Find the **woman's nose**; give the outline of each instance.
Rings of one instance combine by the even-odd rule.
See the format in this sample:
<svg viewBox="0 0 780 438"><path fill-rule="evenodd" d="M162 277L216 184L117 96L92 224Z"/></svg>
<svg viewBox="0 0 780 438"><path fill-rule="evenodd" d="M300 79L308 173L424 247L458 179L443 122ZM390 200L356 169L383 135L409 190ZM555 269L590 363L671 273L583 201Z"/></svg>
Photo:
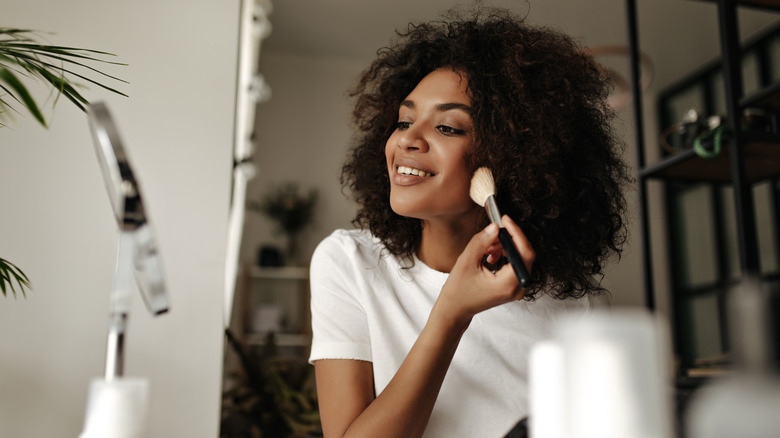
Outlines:
<svg viewBox="0 0 780 438"><path fill-rule="evenodd" d="M420 128L412 125L405 130L401 131L397 143L398 147L405 150L415 150L425 152L428 150L428 144Z"/></svg>

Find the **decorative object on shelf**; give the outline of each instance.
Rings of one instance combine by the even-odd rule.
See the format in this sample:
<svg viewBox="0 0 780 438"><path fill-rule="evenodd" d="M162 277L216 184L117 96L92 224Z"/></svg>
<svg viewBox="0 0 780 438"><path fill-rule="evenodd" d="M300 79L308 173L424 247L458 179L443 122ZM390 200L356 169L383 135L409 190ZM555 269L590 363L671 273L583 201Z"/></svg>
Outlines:
<svg viewBox="0 0 780 438"><path fill-rule="evenodd" d="M721 121L719 116L713 116L708 118L703 116L695 109L691 108L685 114L679 122L666 128L660 135L660 146L666 151L670 153L676 153L683 149L690 149L696 137L709 130L714 126L719 126ZM674 134L674 140L670 142L669 137Z"/></svg>
<svg viewBox="0 0 780 438"><path fill-rule="evenodd" d="M233 377L233 384L223 392L220 438L257 437L301 438L322 437L318 405L312 372L313 367L304 361L279 356L276 350L276 341L273 333L269 334L261 349L251 348L237 339L230 330L226 330L227 341L231 349L239 358L242 368L241 372Z"/></svg>
<svg viewBox="0 0 780 438"><path fill-rule="evenodd" d="M287 182L278 187L271 190L258 202L249 202L248 208L262 213L275 222L279 230L287 236L287 248L286 255L288 264L295 261L298 255L298 235L303 228L311 222L318 195L316 189L309 190L307 194L300 194L298 184L291 182Z"/></svg>
<svg viewBox="0 0 780 438"><path fill-rule="evenodd" d="M283 308L279 305L271 303L264 303L257 306L252 312L251 325L252 331L261 335L266 335L269 333L278 333L283 329L284 313Z"/></svg>
<svg viewBox="0 0 780 438"><path fill-rule="evenodd" d="M719 115L704 116L692 108L686 112L681 121L664 129L659 136L659 141L662 149L671 154L678 153L683 150L692 149L702 158L716 158L720 153L722 143L728 140L731 134L726 125L726 117ZM740 123L740 130L745 131L763 133L772 133L774 130L776 115L759 108L746 108L741 112ZM676 140L669 141L670 137Z"/></svg>
<svg viewBox="0 0 780 438"><path fill-rule="evenodd" d="M97 56L115 56L111 53L93 50L41 44L37 42L34 31L23 29L0 27L0 128L6 126L3 121L8 120L13 112L20 113L11 105L15 102L28 111L42 126L47 127L46 120L38 104L23 82L29 80L45 83L58 98L53 99L52 107L59 101L58 96L63 95L84 112L88 101L76 88L82 86L69 78L73 76L114 93L126 96L124 93L88 77L87 74L94 73L120 82L127 83L116 77L106 74L86 63L93 62L116 65L126 65L102 59ZM19 284L22 294L26 296L24 289L30 287L29 279L19 268L6 260L0 259L0 287L4 296L8 295L5 287L9 287L15 298L16 294L12 281L15 280Z"/></svg>
<svg viewBox="0 0 780 438"><path fill-rule="evenodd" d="M716 115L706 117L692 108L688 110L681 121L665 129L659 137L661 146L665 151L674 154L686 149L692 149L703 158L713 158L719 155L722 142L728 134L725 127L725 121L722 116ZM674 135L676 147L672 145L668 140L671 135Z"/></svg>
<svg viewBox="0 0 780 438"><path fill-rule="evenodd" d="M267 267L247 267L245 281L242 281L242 313L234 326L241 330L241 338L249 345L256 346L264 344L269 331L275 332L275 344L286 353L291 353L303 361L307 360L311 341L311 335L309 305L309 267L299 266Z"/></svg>
<svg viewBox="0 0 780 438"><path fill-rule="evenodd" d="M742 129L748 131L770 133L776 132L777 120L778 114L774 111L770 111L760 108L747 107L742 110L740 121Z"/></svg>
<svg viewBox="0 0 780 438"><path fill-rule="evenodd" d="M270 245L262 245L258 251L257 264L261 267L279 267L283 266L283 262L282 255L280 251L277 247Z"/></svg>

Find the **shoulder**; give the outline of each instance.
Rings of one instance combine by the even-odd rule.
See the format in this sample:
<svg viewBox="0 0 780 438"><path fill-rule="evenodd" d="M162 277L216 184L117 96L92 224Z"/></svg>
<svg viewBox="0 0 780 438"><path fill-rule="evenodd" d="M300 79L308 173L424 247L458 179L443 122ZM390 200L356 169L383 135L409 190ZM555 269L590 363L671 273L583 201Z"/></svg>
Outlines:
<svg viewBox="0 0 780 438"><path fill-rule="evenodd" d="M371 235L369 231L365 230L355 229L348 230L344 229L338 229L333 232L320 243L315 250L312 261L331 258L339 258L344 257L353 258L357 256L362 257L366 257L372 255L379 257L382 251L383 246L379 240Z"/></svg>
<svg viewBox="0 0 780 438"><path fill-rule="evenodd" d="M360 229L338 229L334 231L321 242L319 246L326 245L347 245L355 247L356 246L370 246L381 245L380 241L371 234L368 230Z"/></svg>
<svg viewBox="0 0 780 438"><path fill-rule="evenodd" d="M350 230L338 229L322 240L313 253L311 263L311 275L316 276L331 276L336 275L340 272L345 275L365 274L366 268L376 268L387 255L383 244L368 231L355 229Z"/></svg>

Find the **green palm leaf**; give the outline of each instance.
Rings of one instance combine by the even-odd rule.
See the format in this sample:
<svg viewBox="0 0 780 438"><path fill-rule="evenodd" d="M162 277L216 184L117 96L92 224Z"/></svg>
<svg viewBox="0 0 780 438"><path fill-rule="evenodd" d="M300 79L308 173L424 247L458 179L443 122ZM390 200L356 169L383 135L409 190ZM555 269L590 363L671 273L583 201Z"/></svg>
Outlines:
<svg viewBox="0 0 780 438"><path fill-rule="evenodd" d="M14 105L19 106L29 112L41 125L46 126L46 122L42 111L25 84L26 81L40 82L47 85L56 95L51 106L55 106L61 95L81 110L85 110L88 101L78 89L84 86L74 81L79 80L99 87L116 94L127 96L123 92L87 75L93 74L106 80L128 83L123 80L101 71L90 64L127 65L122 63L104 59L115 55L103 51L54 45L41 44L37 42L35 32L26 29L8 28L0 28L0 127L5 126L2 122L8 119L12 112L21 113Z"/></svg>
<svg viewBox="0 0 780 438"><path fill-rule="evenodd" d="M35 32L27 29L9 28L0 28L0 128L7 126L4 122L14 113L21 114L17 107L21 107L31 114L43 127L47 126L44 115L34 97L29 91L25 83L29 81L42 83L56 94L52 107L62 96L83 111L89 102L77 89L84 86L74 81L79 80L117 94L127 96L123 92L87 75L94 74L101 78L124 83L127 82L99 70L89 64L126 65L103 58L114 56L110 53L96 50L43 44L38 43ZM4 297L10 292L16 298L17 290L26 297L26 289L30 289L29 279L18 267L6 260L0 258L0 292ZM80 74L78 69L85 72Z"/></svg>
<svg viewBox="0 0 780 438"><path fill-rule="evenodd" d="M16 297L17 292L14 286L14 280L17 284L20 292L25 296L26 296L25 288L30 289L31 286L28 278L19 268L9 261L0 258L0 290L4 296L7 296L7 290L10 290L14 297Z"/></svg>
<svg viewBox="0 0 780 438"><path fill-rule="evenodd" d="M35 101L21 81L14 75L12 71L0 65L0 80L8 86L8 87L0 85L5 92L16 100L24 105L42 125L46 126L46 122L44 117L37 105ZM3 105L8 106L4 101Z"/></svg>

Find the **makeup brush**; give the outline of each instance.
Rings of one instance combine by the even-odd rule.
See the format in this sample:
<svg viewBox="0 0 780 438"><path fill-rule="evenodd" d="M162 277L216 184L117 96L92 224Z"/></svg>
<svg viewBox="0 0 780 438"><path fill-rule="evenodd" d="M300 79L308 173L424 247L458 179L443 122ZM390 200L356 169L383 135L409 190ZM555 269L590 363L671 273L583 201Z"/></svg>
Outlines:
<svg viewBox="0 0 780 438"><path fill-rule="evenodd" d="M484 206L491 221L499 226L499 240L509 261L512 266L521 287L526 288L531 284L530 276L520 255L509 233L503 225L501 221L501 214L498 208L495 198L496 189L494 179L491 171L486 167L480 167L475 173L471 180L470 195L473 201L479 205Z"/></svg>

